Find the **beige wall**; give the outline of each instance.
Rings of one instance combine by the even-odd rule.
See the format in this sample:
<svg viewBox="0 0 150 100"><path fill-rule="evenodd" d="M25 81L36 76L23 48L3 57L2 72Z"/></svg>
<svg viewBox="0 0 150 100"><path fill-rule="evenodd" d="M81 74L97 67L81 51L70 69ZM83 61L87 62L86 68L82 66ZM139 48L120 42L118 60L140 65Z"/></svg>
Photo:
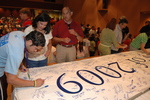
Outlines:
<svg viewBox="0 0 150 100"><path fill-rule="evenodd" d="M100 13L98 10L102 8L101 2L103 1L101 0L65 0L65 4L64 5L70 6L73 10L74 11L74 15L73 18L80 23L89 24L92 26L101 27L101 29L105 27L107 22L113 17L117 19L118 20L120 16L126 16L127 20L128 18L129 24L128 24L130 31L130 33L134 34L138 33L140 28L144 25L144 21L147 19L150 19L150 16L147 17L147 15L150 15L150 14L147 14L145 18L145 13L144 15L140 14L140 12L145 11L150 11L150 0L142 0L144 1L138 0L110 0L110 2L108 8L108 12L104 13Z"/></svg>

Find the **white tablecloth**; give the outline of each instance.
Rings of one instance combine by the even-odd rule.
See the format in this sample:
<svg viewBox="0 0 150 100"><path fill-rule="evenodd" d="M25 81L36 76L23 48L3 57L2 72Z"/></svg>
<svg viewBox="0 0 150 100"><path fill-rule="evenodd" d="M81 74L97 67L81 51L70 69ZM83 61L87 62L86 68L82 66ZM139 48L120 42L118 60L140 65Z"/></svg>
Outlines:
<svg viewBox="0 0 150 100"><path fill-rule="evenodd" d="M33 68L29 69L31 79L30 80L34 80L38 78L46 79L45 80L45 82L43 86L39 87L31 87L15 88L13 92L14 94L14 99L17 100L126 100L130 98L139 93L144 91L150 87L150 56L146 55L142 51L138 50L139 51L122 52L124 53L115 54L99 57L92 58L83 60L57 64L49 66L47 66L39 68ZM23 79L29 80L28 76L27 73L21 73L20 72L19 77ZM44 86L48 86L49 87L44 87Z"/></svg>

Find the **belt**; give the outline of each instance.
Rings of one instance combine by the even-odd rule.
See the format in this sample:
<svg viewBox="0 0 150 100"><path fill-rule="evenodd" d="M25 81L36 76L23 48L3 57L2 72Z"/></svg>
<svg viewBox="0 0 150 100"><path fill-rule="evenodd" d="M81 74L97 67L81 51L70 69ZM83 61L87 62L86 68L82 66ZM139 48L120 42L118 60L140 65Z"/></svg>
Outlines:
<svg viewBox="0 0 150 100"><path fill-rule="evenodd" d="M71 45L64 45L59 43L59 45L63 46L68 48L71 47L75 46L75 44Z"/></svg>

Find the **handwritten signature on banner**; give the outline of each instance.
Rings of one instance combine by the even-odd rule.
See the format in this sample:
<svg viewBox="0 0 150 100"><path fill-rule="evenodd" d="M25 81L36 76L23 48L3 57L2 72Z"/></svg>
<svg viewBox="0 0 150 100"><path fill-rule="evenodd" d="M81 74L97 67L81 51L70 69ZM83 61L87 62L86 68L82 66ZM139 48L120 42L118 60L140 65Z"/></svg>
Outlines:
<svg viewBox="0 0 150 100"><path fill-rule="evenodd" d="M95 85L100 85L104 84L104 81L102 77L101 77L97 74L91 71L87 70L78 70L76 73L78 77L79 77L84 81L90 84ZM109 63L107 67L103 66L96 66L95 69L96 71L100 72L100 73L105 75L109 77L115 78L119 78L123 76L118 72L110 68L112 64L116 64L118 68L119 69L124 72L129 73L133 73L137 71L135 69L134 71L133 67L131 71L127 71L122 69L121 68L118 62L111 62L113 63ZM83 88L82 84L78 82L74 81L68 81L62 84L64 85L68 83L73 83L77 85L78 87L79 85L79 90L74 92L68 90L64 88L63 87L60 83L61 83L60 81L63 76L66 74L64 72L57 80L57 85L63 92L68 93L75 94L81 92ZM95 76L100 80L100 83L95 83L90 80L87 79L80 74L80 72L86 72ZM135 57L131 59L126 59L137 64L144 65L146 69L147 67L148 69L148 65L142 63L142 62L146 62L146 60L141 58L137 58ZM109 70L113 72L117 74L119 76L113 76L113 74L114 73L111 73L112 75L108 74L107 73L108 69ZM106 72L101 71L102 68L105 68L106 70ZM132 80L130 85L129 86L129 87L132 86L133 82L133 80ZM136 86L133 86L132 89L136 88ZM114 86L115 90L116 90L116 89Z"/></svg>
<svg viewBox="0 0 150 100"><path fill-rule="evenodd" d="M94 96L90 98L81 99L84 100L98 100L99 93L101 93L106 92L106 88L102 87L103 88L97 88L97 86L102 86L106 84L104 83L111 83L112 79L118 79L122 78L122 81L126 80L130 80L127 82L129 82L127 86L125 87L129 88L129 91L125 91L122 84L120 83L118 83L109 89L107 89L107 92L112 92L112 90L115 94L113 98L117 100L118 98L118 94L122 92L123 93L124 91L124 97L122 98L127 99L129 98L129 94L133 94L131 93L135 92L136 88L141 87L148 84L145 77L135 77L133 73L138 73L138 70L136 70L136 67L132 66L126 69L123 69L126 67L121 67L124 63L131 63L137 65L146 69L150 66L147 65L147 57L145 57L140 54L141 57L137 57L135 56L131 58L127 59L127 57L125 54L121 54L122 57L123 55L125 59L119 59L118 61L114 62L110 62L106 64L108 65L102 63L102 65L96 65L94 64L98 64L99 61L97 60L93 60L90 62L85 62L86 66L82 67L81 68L82 69L74 70L77 66L79 68L81 67L79 66L74 64L68 63L70 64L62 64L60 69L60 66L59 68L59 72L56 67L56 69L57 71L51 71L45 68L45 69L51 73L54 73L58 75L60 74L62 68L62 74L56 78L56 82L57 86L61 91L55 91L55 93L58 97L58 99L56 100L67 100L64 94L65 93L69 94L73 94L71 98L78 99L84 96L88 92L90 93L91 91L95 93L95 96ZM32 98L44 98L46 93L48 92L43 89L38 89L33 93ZM34 70L32 74L34 75L35 73L38 77L39 76L45 71L40 70L40 71ZM69 72L76 74L72 76L70 76L72 78L68 79L65 79L66 76L68 78L69 76L67 76ZM47 76L46 75L45 80L50 80L54 77L52 76ZM105 96L102 96L103 100L108 100L109 97ZM69 70L69 66L72 66L70 65L74 65L72 69L73 70ZM86 87L85 84L86 83L91 85L91 87ZM95 66L90 69L88 69L88 66ZM128 75L131 74L129 78L125 77L127 75ZM70 88L64 86L67 85L69 85L67 84L72 84L68 87ZM150 76L150 74L145 72L145 74ZM111 58L107 58L110 59L107 61L112 61ZM66 70L64 71L63 67L66 67ZM136 79L139 82L135 82ZM53 99L49 99L47 100L51 100ZM127 67L128 64L126 64ZM104 77L105 75L105 79Z"/></svg>
<svg viewBox="0 0 150 100"><path fill-rule="evenodd" d="M84 81L90 84L95 85L100 85L104 84L104 81L102 77L101 77L97 74L91 71L87 70L80 70L78 71L77 72L77 76L79 77ZM114 63L109 63L108 66L109 67L101 66L97 66L96 65L95 70L107 76L114 78L119 78L123 76L118 72L110 68L109 69L110 65L115 64L116 64L119 69L124 72L129 73L134 73L135 71L132 67L132 70L130 71L126 71L122 69L121 68L118 63L119 62L112 62ZM73 81L68 81L63 84L71 83L74 83L79 86L80 89L78 91L74 92L69 91L62 87L60 83L62 83L60 81L63 75L65 75L65 73L63 73L57 80L57 86L63 91L67 93L72 93L70 94L78 93L82 91L83 87L79 82ZM89 80L88 80L81 75L80 72L83 71L84 71L94 75L95 76L102 82L100 83L96 83L92 82ZM102 71L99 71L103 68L107 68L105 69L110 70L113 72L118 74L118 76L114 76L106 73Z"/></svg>

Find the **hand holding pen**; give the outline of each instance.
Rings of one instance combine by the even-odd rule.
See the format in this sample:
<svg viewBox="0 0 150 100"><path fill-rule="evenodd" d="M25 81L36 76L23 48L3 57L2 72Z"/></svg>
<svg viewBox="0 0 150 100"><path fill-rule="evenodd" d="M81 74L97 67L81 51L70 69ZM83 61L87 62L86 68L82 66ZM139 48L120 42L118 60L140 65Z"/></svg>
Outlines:
<svg viewBox="0 0 150 100"><path fill-rule="evenodd" d="M29 69L24 69L24 72L27 72L28 77L30 80L30 76Z"/></svg>
<svg viewBox="0 0 150 100"><path fill-rule="evenodd" d="M29 69L24 66L21 66L20 69L21 72L27 72L28 70Z"/></svg>
<svg viewBox="0 0 150 100"><path fill-rule="evenodd" d="M70 38L66 37L67 38L63 38L61 42L69 43L71 40Z"/></svg>
<svg viewBox="0 0 150 100"><path fill-rule="evenodd" d="M21 72L27 72L28 78L30 79L29 69L24 66L22 66L19 68Z"/></svg>
<svg viewBox="0 0 150 100"><path fill-rule="evenodd" d="M45 80L40 78L34 81L34 87L39 87L43 85Z"/></svg>

